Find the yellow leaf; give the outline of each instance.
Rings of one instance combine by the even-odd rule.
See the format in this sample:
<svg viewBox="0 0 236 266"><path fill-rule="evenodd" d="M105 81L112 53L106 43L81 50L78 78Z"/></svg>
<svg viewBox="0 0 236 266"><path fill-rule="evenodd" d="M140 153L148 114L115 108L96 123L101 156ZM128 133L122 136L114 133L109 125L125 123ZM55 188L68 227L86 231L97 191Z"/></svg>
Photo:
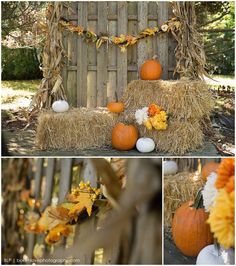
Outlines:
<svg viewBox="0 0 236 266"><path fill-rule="evenodd" d="M45 242L48 244L54 244L60 240L62 236L68 237L67 236L70 234L71 230L71 226L69 225L62 224L58 224L58 225L51 229L45 239Z"/></svg>
<svg viewBox="0 0 236 266"><path fill-rule="evenodd" d="M96 42L96 47L98 50L104 41L103 39L98 39Z"/></svg>
<svg viewBox="0 0 236 266"><path fill-rule="evenodd" d="M121 52L124 52L122 53L126 52L126 47L124 46L120 46Z"/></svg>
<svg viewBox="0 0 236 266"><path fill-rule="evenodd" d="M74 219L76 220L79 214L80 214L85 208L89 216L91 215L92 209L93 204L96 198L96 195L94 194L87 193L81 192L80 194L76 199L78 203L75 204L74 207L71 208L69 212L69 217Z"/></svg>

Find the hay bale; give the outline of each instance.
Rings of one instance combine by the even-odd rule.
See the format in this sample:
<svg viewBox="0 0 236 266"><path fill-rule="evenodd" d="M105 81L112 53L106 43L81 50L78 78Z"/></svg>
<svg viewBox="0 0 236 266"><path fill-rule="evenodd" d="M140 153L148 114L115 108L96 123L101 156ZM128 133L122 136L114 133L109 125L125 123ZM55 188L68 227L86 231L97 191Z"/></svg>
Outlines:
<svg viewBox="0 0 236 266"><path fill-rule="evenodd" d="M137 80L133 80L128 86L121 100L125 103L126 110L130 111L139 109L152 103L155 103L163 107L175 120L199 119L209 116L214 106L214 103L212 95L208 88L206 83L202 81L198 80L161 80L153 81Z"/></svg>
<svg viewBox="0 0 236 266"><path fill-rule="evenodd" d="M201 127L200 123L198 121L186 122L170 121L168 124L168 128L164 131L148 130L143 126L138 126L139 132L142 137L149 137L153 139L156 145L156 150L159 151L170 153L174 155L182 155L189 151L195 150L201 146L202 146L204 136Z"/></svg>
<svg viewBox="0 0 236 266"><path fill-rule="evenodd" d="M105 108L98 108L94 109L90 108L74 108L64 113L56 113L52 111L45 111L41 113L38 119L38 125L36 135L36 146L40 149L44 150L49 149L61 149L65 150L72 149L78 149L95 148L109 146L111 143L111 132L113 127L119 120L119 116L108 112Z"/></svg>
<svg viewBox="0 0 236 266"><path fill-rule="evenodd" d="M193 151L202 146L203 142L204 136L201 123L197 120L182 121L174 120L172 117L168 122L168 126L167 130L162 131L152 130L147 130L144 125L138 125L135 120L134 112L126 112L121 116L122 120L132 124L135 124L139 132L139 137L149 137L153 139L156 145L156 152L165 152L170 153L173 155L182 155L189 151Z"/></svg>
<svg viewBox="0 0 236 266"><path fill-rule="evenodd" d="M176 209L183 203L190 200L193 200L196 195L197 191L203 186L204 182L200 175L196 172L191 173L189 172L182 172L175 175L172 175L164 176L164 223L165 227L171 226L173 215Z"/></svg>
<svg viewBox="0 0 236 266"><path fill-rule="evenodd" d="M56 113L52 111L43 111L38 118L38 123L36 135L36 147L41 150L52 149L61 149L66 150L83 149L107 147L111 147L111 133L113 128L119 121L127 123L135 124L135 118L134 113L129 113L127 112L120 115L113 114L107 111L106 108L74 108L64 113ZM194 150L199 147L200 147L203 141L203 135L200 124L196 121L186 122L170 121L168 125L168 129L164 131L155 131L157 130L148 131L145 126L135 125L138 129L140 137L152 137L155 143L157 152L168 152L168 153L181 155L188 151Z"/></svg>

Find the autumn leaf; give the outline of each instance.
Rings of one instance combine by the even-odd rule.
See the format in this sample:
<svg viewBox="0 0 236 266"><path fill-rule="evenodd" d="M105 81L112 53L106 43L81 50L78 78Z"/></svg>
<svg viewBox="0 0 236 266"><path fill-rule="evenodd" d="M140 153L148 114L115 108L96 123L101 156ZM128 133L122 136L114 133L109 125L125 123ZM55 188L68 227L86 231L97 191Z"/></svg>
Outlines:
<svg viewBox="0 0 236 266"><path fill-rule="evenodd" d="M103 39L98 39L96 42L96 47L98 50L104 41Z"/></svg>
<svg viewBox="0 0 236 266"><path fill-rule="evenodd" d="M58 224L58 225L51 229L47 235L45 239L45 241L46 243L52 245L50 244L54 244L59 241L61 241L60 240L62 236L66 237L70 234L72 230L71 231L71 226L69 225L62 224Z"/></svg>
<svg viewBox="0 0 236 266"><path fill-rule="evenodd" d="M90 217L92 212L92 207L96 198L96 197L95 193L94 195L89 193L83 193L81 192L79 196L77 196L76 200L75 198L72 200L76 201L75 200L79 203L77 203L70 209L69 213L69 217L74 219L77 220L78 215L85 209Z"/></svg>
<svg viewBox="0 0 236 266"><path fill-rule="evenodd" d="M28 232L39 234L39 233L43 233L45 230L44 226L39 225L38 222L39 218L39 214L35 213L37 212L30 211L27 213L25 225L24 229Z"/></svg>
<svg viewBox="0 0 236 266"><path fill-rule="evenodd" d="M156 27L152 28L148 28L141 32L140 31L140 35L154 36L157 31L158 33L158 28Z"/></svg>
<svg viewBox="0 0 236 266"><path fill-rule="evenodd" d="M55 227L59 224L64 224L68 223L70 219L69 218L68 213L69 215L69 210L65 208L60 206L56 207L48 206L45 210L38 222L38 225L44 228L45 231L50 230Z"/></svg>

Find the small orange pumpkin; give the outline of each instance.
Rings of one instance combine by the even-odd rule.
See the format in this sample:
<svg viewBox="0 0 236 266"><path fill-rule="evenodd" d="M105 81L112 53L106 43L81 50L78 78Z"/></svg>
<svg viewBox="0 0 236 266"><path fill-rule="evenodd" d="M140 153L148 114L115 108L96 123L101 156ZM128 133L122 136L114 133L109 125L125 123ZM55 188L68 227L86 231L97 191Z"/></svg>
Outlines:
<svg viewBox="0 0 236 266"><path fill-rule="evenodd" d="M141 67L140 72L140 76L142 80L157 80L161 78L162 73L162 69L161 65L158 60L150 59L152 60L147 60Z"/></svg>
<svg viewBox="0 0 236 266"><path fill-rule="evenodd" d="M124 111L124 103L120 102L111 102L109 103L108 103L107 107L110 112L116 113L120 113Z"/></svg>
<svg viewBox="0 0 236 266"><path fill-rule="evenodd" d="M112 102L108 103L107 107L110 112L116 113L120 113L124 111L124 103L118 101L118 97L117 92L115 92L116 102Z"/></svg>
<svg viewBox="0 0 236 266"><path fill-rule="evenodd" d="M204 247L213 243L213 236L210 230L210 226L206 222L208 218L208 214L203 207L203 203L201 191L199 191L196 198L194 202L190 201L183 204L176 210L172 223L172 236L174 241L176 245L184 255L189 256L197 256Z"/></svg>
<svg viewBox="0 0 236 266"><path fill-rule="evenodd" d="M138 138L138 132L135 126L131 125L126 125L122 123L119 123L113 128L112 133L112 146L117 149L120 150L129 150L133 149L135 145Z"/></svg>
<svg viewBox="0 0 236 266"><path fill-rule="evenodd" d="M202 176L204 180L207 180L207 177L213 172L215 172L216 173L218 169L219 165L219 163L213 162L209 162L205 164L204 165L202 168Z"/></svg>

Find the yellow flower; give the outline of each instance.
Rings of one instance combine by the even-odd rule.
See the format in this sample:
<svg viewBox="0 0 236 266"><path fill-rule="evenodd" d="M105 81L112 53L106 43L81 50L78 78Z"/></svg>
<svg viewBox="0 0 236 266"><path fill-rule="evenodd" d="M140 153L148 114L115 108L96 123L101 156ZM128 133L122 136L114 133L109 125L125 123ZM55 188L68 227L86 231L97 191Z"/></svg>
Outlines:
<svg viewBox="0 0 236 266"><path fill-rule="evenodd" d="M165 121L167 120L167 115L165 111L161 111L159 115L162 120Z"/></svg>
<svg viewBox="0 0 236 266"><path fill-rule="evenodd" d="M210 214L209 218L207 222L210 224L211 230L214 235L214 236L223 247L226 248L234 247L235 243L235 235L234 229L235 225L234 216L235 216L234 211L234 191L230 192L232 193L227 193L225 189L220 189L218 194L216 198L214 206L210 209Z"/></svg>
<svg viewBox="0 0 236 266"><path fill-rule="evenodd" d="M163 111L162 111L158 114L157 114L154 116L150 118L150 121L153 127L157 130L166 130L167 128L167 124L166 119L167 121L167 116L165 112Z"/></svg>
<svg viewBox="0 0 236 266"><path fill-rule="evenodd" d="M148 130L152 130L152 124L150 120L151 119L149 119L144 122L144 123L146 127Z"/></svg>

